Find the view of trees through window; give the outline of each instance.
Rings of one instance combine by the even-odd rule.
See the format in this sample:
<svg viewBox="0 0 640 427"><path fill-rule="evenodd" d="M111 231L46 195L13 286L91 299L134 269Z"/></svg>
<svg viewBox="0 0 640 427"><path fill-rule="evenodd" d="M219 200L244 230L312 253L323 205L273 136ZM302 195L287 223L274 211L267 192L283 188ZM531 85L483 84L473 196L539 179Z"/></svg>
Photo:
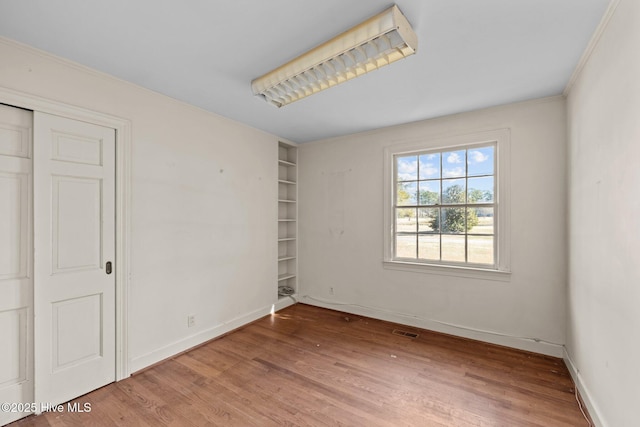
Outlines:
<svg viewBox="0 0 640 427"><path fill-rule="evenodd" d="M495 144L438 152L426 152L395 156L395 173L396 183L394 208L395 212L395 259L411 259L450 263L495 265L495 226L494 222L495 204Z"/></svg>

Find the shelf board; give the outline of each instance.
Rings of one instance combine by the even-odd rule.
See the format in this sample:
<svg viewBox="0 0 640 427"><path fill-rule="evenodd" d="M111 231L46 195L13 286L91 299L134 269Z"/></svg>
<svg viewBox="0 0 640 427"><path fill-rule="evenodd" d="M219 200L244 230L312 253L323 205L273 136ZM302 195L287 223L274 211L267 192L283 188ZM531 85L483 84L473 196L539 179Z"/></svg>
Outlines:
<svg viewBox="0 0 640 427"><path fill-rule="evenodd" d="M278 202L283 203L296 203L296 200L279 199Z"/></svg>
<svg viewBox="0 0 640 427"><path fill-rule="evenodd" d="M296 275L292 273L286 273L278 275L278 282L288 279L297 277L296 276Z"/></svg>
<svg viewBox="0 0 640 427"><path fill-rule="evenodd" d="M294 222L297 220L295 219L278 219L278 222Z"/></svg>
<svg viewBox="0 0 640 427"><path fill-rule="evenodd" d="M293 181L287 180L278 180L278 183L283 184L292 185L296 185L297 183Z"/></svg>
<svg viewBox="0 0 640 427"><path fill-rule="evenodd" d="M289 237L285 238L280 238L279 237L278 242L290 241L294 241L297 239L294 237Z"/></svg>
<svg viewBox="0 0 640 427"><path fill-rule="evenodd" d="M293 167L297 166L296 163L291 162L286 160L280 159L278 161L280 165L289 166Z"/></svg>
<svg viewBox="0 0 640 427"><path fill-rule="evenodd" d="M281 262L291 260L293 260L297 258L293 256L284 256L286 257L282 257L278 258L278 262Z"/></svg>

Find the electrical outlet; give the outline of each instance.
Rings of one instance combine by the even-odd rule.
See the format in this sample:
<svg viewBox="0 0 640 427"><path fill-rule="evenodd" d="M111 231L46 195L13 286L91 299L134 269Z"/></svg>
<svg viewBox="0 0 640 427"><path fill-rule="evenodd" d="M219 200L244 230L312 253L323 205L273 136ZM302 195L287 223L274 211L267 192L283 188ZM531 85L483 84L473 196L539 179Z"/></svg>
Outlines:
<svg viewBox="0 0 640 427"><path fill-rule="evenodd" d="M334 295L334 288L332 287L330 287L329 291L330 295Z"/></svg>
<svg viewBox="0 0 640 427"><path fill-rule="evenodd" d="M194 327L195 325L196 320L195 319L195 315L188 315L187 321L187 325L190 329L190 327Z"/></svg>

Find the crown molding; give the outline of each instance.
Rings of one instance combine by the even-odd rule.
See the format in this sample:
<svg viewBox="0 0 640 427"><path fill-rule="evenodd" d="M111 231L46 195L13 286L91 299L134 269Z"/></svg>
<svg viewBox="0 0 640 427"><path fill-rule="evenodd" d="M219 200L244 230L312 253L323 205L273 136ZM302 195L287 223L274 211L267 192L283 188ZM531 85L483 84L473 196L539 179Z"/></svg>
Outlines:
<svg viewBox="0 0 640 427"><path fill-rule="evenodd" d="M580 75L583 69L591 57L601 38L605 31L621 0L611 0L604 14L585 49L562 93L566 98Z"/></svg>

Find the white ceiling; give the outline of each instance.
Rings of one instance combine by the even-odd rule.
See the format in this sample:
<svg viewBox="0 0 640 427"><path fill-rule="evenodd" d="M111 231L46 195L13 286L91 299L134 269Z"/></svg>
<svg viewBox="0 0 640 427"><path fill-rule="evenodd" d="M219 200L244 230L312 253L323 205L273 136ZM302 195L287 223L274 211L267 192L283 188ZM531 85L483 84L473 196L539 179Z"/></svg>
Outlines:
<svg viewBox="0 0 640 427"><path fill-rule="evenodd" d="M389 66L279 109L252 95L251 80L392 5L389 0L101 0L0 0L0 35L13 39L296 142L304 142L523 100L561 94L610 0L399 0L395 1L416 30L419 42L417 54Z"/></svg>

